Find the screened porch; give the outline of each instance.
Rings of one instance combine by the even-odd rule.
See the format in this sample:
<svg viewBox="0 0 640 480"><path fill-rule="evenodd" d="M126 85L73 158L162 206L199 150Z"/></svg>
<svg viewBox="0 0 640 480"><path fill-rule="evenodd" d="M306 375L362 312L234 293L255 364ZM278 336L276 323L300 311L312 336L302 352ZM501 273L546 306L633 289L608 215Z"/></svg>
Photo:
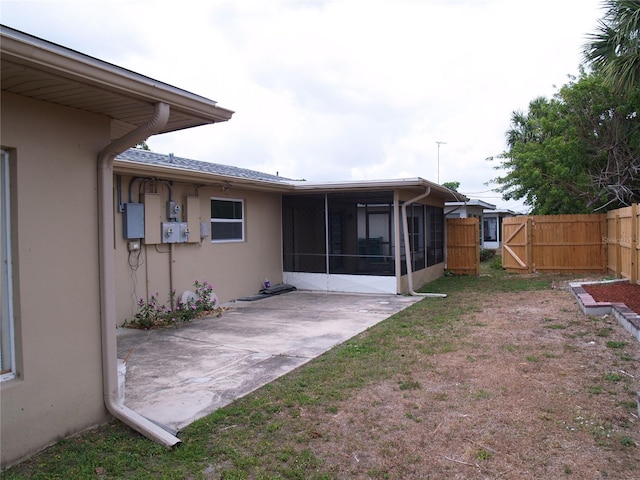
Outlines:
<svg viewBox="0 0 640 480"><path fill-rule="evenodd" d="M298 285L301 280L320 280L323 290L326 282L348 283L352 292L354 284L375 284L384 285L383 290L397 292L396 278L407 273L404 243L399 215L401 203L395 199L393 190L371 192L341 192L287 195L283 196L283 267L286 278L296 278ZM407 207L408 230L411 249L411 265L413 273L444 261L444 220L442 208L415 203ZM356 279L352 276L369 277Z"/></svg>

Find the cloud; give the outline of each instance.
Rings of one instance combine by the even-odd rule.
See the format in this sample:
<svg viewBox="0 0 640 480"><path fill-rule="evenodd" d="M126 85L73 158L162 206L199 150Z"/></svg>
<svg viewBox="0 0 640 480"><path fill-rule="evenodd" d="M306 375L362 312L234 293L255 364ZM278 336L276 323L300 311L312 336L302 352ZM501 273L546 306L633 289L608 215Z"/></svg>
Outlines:
<svg viewBox="0 0 640 480"><path fill-rule="evenodd" d="M498 174L485 159L502 151L512 111L525 109L536 96L551 96L579 68L581 46L600 18L599 0L537 0L416 0L324 1L320 0L175 2L140 0L107 2L95 1L3 2L3 23L215 100L236 112L230 122L150 138L149 144L155 151L261 170L292 178L335 180L411 177L420 176L436 182L438 176L437 141L447 142L440 149L440 181L459 181L463 192L486 191L485 183ZM506 204L499 198L491 203Z"/></svg>

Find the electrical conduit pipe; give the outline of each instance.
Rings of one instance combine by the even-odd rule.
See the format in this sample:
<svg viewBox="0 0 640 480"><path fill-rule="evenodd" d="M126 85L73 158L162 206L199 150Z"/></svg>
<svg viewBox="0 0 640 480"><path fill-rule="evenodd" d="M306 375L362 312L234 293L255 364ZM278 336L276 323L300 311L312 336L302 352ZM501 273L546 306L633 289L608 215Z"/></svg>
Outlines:
<svg viewBox="0 0 640 480"><path fill-rule="evenodd" d="M155 105L154 114L149 121L108 145L99 153L97 162L98 170L98 206L100 293L100 306L102 341L103 389L106 408L112 415L150 439L167 446L172 446L180 442L180 439L118 401L116 320L115 305L116 301L115 290L115 254L112 245L114 237L113 217L114 213L112 194L113 186L113 161L117 155L145 140L150 136L160 131L168 122L170 111L170 105L160 102Z"/></svg>
<svg viewBox="0 0 640 480"><path fill-rule="evenodd" d="M411 251L408 227L408 222L406 209L408 205L412 204L426 197L430 194L431 188L427 187L425 192L403 203L401 207L402 214L403 232L405 252L405 257L409 290L410 295L415 296L436 297L445 298L447 294L429 293L418 293L414 291L413 284L411 261Z"/></svg>

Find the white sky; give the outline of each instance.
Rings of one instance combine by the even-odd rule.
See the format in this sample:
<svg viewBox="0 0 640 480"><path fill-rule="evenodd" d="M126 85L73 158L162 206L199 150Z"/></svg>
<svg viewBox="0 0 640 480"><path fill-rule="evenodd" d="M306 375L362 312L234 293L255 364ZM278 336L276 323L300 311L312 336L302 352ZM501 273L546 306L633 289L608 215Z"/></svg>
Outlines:
<svg viewBox="0 0 640 480"><path fill-rule="evenodd" d="M513 110L527 110L529 102L539 96L549 97L579 71L581 48L603 14L600 0L255 0L21 1L1 0L0 20L3 24L217 101L220 106L236 111L230 122L152 137L147 143L154 152L244 167L292 178L319 181L421 177L436 182L459 181L462 194L521 212L521 203L504 201L484 183L503 173L492 168L498 163L484 160L505 150L505 136ZM438 140L441 144L438 179Z"/></svg>

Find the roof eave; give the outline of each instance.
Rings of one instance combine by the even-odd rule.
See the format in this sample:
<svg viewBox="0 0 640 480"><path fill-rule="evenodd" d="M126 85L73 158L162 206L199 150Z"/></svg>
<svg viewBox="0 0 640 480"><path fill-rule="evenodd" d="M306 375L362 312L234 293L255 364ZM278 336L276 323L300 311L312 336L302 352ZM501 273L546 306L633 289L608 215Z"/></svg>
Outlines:
<svg viewBox="0 0 640 480"><path fill-rule="evenodd" d="M334 182L292 182L295 192L324 191L356 191L360 190L365 191L396 189L417 190L415 189L431 188L431 192L446 201L463 201L468 199L463 195L455 192L447 188L419 177L414 178L352 181Z"/></svg>
<svg viewBox="0 0 640 480"><path fill-rule="evenodd" d="M226 121L230 119L234 112L218 106L214 101L111 64L2 25L0 24L2 60L84 84L149 103L162 102L167 103L175 110L192 118L189 125L184 125L182 128ZM161 133L175 129L169 127Z"/></svg>

